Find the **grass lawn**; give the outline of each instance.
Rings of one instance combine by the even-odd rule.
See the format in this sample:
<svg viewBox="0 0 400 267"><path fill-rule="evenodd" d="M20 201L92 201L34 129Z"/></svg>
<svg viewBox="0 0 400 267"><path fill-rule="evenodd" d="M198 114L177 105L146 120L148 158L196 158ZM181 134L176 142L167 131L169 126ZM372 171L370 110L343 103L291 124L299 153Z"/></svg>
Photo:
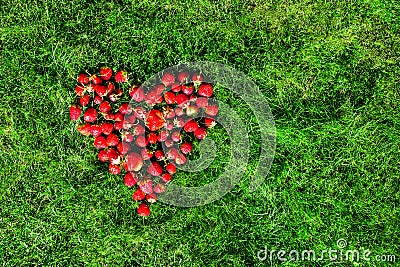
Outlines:
<svg viewBox="0 0 400 267"><path fill-rule="evenodd" d="M398 0L300 1L185 1L28 1L14 0L0 3L0 135L0 266L68 266L72 265L121 266L328 266L330 261L309 262L305 261L281 262L276 257L262 261L257 256L259 250L316 250L337 249L337 239L347 240L346 249L369 249L371 261L360 261L361 266L378 266L376 255L395 255L400 262L400 64L400 4ZM275 159L265 182L253 194L249 190L249 184L259 152L260 133L251 110L225 88L216 92L218 99L231 105L247 124L251 147L251 158L244 179L219 201L195 208L182 208L159 203L153 204L151 217L143 218L136 215L137 204L130 198L132 191L124 186L121 178L108 174L107 166L99 163L90 138L82 138L69 118L67 109L73 100L76 74L106 64L116 68L126 68L137 82L143 82L154 74L170 66L189 61L211 61L225 64L243 72L259 86L270 106L276 122L277 144ZM212 135L218 147L217 160L205 171L196 174L180 172L176 176L182 184L198 185L212 181L223 171L225 155L229 150L224 130L217 128ZM333 265L351 266L350 261Z"/></svg>

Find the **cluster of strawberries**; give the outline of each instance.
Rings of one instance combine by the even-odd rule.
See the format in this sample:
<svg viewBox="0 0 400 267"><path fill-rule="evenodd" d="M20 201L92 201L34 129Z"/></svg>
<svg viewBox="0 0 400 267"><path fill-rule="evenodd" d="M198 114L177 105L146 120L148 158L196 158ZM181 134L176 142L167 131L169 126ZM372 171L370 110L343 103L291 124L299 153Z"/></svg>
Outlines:
<svg viewBox="0 0 400 267"><path fill-rule="evenodd" d="M98 158L101 162L109 162L109 172L116 175L124 173L124 185L135 188L132 198L143 203L138 207L138 215L147 216L151 213L148 204L156 202L158 194L162 193L173 175L177 170L176 166L185 164L188 156L192 151L194 142L203 139L207 136L207 129L216 126L215 117L218 113L218 106L211 97L213 93L213 85L203 82L203 76L198 72L191 73L187 70L182 70L176 73L167 72L162 75L160 82L150 86L128 85L128 73L122 70L115 73L108 67L102 67L98 74L89 75L84 73L78 75L78 84L75 89L77 96L75 102L70 108L70 118L75 121L80 120L78 131L84 135L94 137L94 146L99 149ZM122 85L127 85L129 89L129 97L123 94Z"/></svg>

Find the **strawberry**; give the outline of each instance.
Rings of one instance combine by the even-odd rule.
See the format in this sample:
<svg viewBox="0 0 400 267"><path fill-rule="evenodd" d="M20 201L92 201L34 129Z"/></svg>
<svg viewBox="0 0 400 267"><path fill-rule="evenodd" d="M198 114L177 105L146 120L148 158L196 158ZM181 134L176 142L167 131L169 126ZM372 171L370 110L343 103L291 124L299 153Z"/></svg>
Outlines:
<svg viewBox="0 0 400 267"><path fill-rule="evenodd" d="M156 150L154 153L155 158L159 161L164 160L165 156L164 157L164 152L161 150Z"/></svg>
<svg viewBox="0 0 400 267"><path fill-rule="evenodd" d="M116 135L111 133L111 134L108 135L106 141L108 146L115 146L119 143L119 139Z"/></svg>
<svg viewBox="0 0 400 267"><path fill-rule="evenodd" d="M94 74L89 77L89 81L90 81L95 85L101 84L102 83L102 79L98 76Z"/></svg>
<svg viewBox="0 0 400 267"><path fill-rule="evenodd" d="M168 148L173 146L174 144L175 143L171 140L169 139L165 141L164 142L165 146L168 147Z"/></svg>
<svg viewBox="0 0 400 267"><path fill-rule="evenodd" d="M137 118L141 120L146 118L146 111L142 106L138 106L133 109L133 110L136 117Z"/></svg>
<svg viewBox="0 0 400 267"><path fill-rule="evenodd" d="M148 160L152 158L153 154L151 151L146 148L143 148L141 151L141 155L143 159L144 160Z"/></svg>
<svg viewBox="0 0 400 267"><path fill-rule="evenodd" d="M190 117L194 117L198 115L199 111L199 108L198 107L193 105L189 105L186 109L186 115Z"/></svg>
<svg viewBox="0 0 400 267"><path fill-rule="evenodd" d="M80 116L82 111L80 107L76 105L72 105L70 108L69 113L70 119L74 121L79 119Z"/></svg>
<svg viewBox="0 0 400 267"><path fill-rule="evenodd" d="M173 110L175 111L175 115L178 117L180 117L185 114L184 110L180 107L177 107ZM175 122L174 123L175 125Z"/></svg>
<svg viewBox="0 0 400 267"><path fill-rule="evenodd" d="M184 126L184 130L187 132L194 132L199 126L197 122L193 120L191 120L187 122Z"/></svg>
<svg viewBox="0 0 400 267"><path fill-rule="evenodd" d="M180 83L184 83L188 81L189 77L189 73L185 71L180 71L179 73L178 71L177 78Z"/></svg>
<svg viewBox="0 0 400 267"><path fill-rule="evenodd" d="M91 83L89 84L85 87L85 90L89 93L93 93L94 91L93 85Z"/></svg>
<svg viewBox="0 0 400 267"><path fill-rule="evenodd" d="M100 70L100 76L104 81L108 81L112 76L113 72L111 68L107 67L102 67Z"/></svg>
<svg viewBox="0 0 400 267"><path fill-rule="evenodd" d="M111 174L117 175L121 173L121 169L120 166L112 164L109 164L109 170Z"/></svg>
<svg viewBox="0 0 400 267"><path fill-rule="evenodd" d="M108 153L106 150L103 149L99 151L98 155L98 159L102 162L107 162L109 160Z"/></svg>
<svg viewBox="0 0 400 267"><path fill-rule="evenodd" d="M171 178L172 178L170 174L168 173L164 173L163 175L162 173L161 180L166 183L170 182Z"/></svg>
<svg viewBox="0 0 400 267"><path fill-rule="evenodd" d="M135 152L132 152L126 156L126 165L125 169L128 171L132 171L137 172L141 169L143 165L143 161L141 156Z"/></svg>
<svg viewBox="0 0 400 267"><path fill-rule="evenodd" d="M132 198L137 201L140 201L144 199L146 194L143 192L141 188L139 188L133 193Z"/></svg>
<svg viewBox="0 0 400 267"><path fill-rule="evenodd" d="M165 130L171 131L174 127L174 125L172 121L171 121L167 123L165 127L167 129Z"/></svg>
<svg viewBox="0 0 400 267"><path fill-rule="evenodd" d="M179 131L175 131L171 134L171 138L173 142L180 142L181 140L181 133Z"/></svg>
<svg viewBox="0 0 400 267"><path fill-rule="evenodd" d="M139 205L138 209L138 213L141 217L142 216L146 217L150 215L150 210L147 205L143 203L144 204Z"/></svg>
<svg viewBox="0 0 400 267"><path fill-rule="evenodd" d="M137 137L136 140L136 144L137 146L142 148L147 146L148 145L148 141L145 136L141 135Z"/></svg>
<svg viewBox="0 0 400 267"><path fill-rule="evenodd" d="M213 88L211 84L208 83L204 83L200 85L197 93L200 96L206 97L208 98L212 96L213 92Z"/></svg>
<svg viewBox="0 0 400 267"><path fill-rule="evenodd" d="M109 97L110 101L114 103L117 101L118 101L118 96L115 94L110 94Z"/></svg>
<svg viewBox="0 0 400 267"><path fill-rule="evenodd" d="M155 203L157 200L156 195L153 193L149 194L147 194L146 197L146 201L150 203Z"/></svg>
<svg viewBox="0 0 400 267"><path fill-rule="evenodd" d="M119 88L115 90L115 94L119 97L121 97L123 94L123 90L120 88Z"/></svg>
<svg viewBox="0 0 400 267"><path fill-rule="evenodd" d="M145 95L144 91L142 87L132 87L130 90L129 94L131 98L137 102L140 102L144 100L145 99Z"/></svg>
<svg viewBox="0 0 400 267"><path fill-rule="evenodd" d="M161 184L163 183L159 183L154 187L153 192L159 194L163 192L164 192L165 188L165 185Z"/></svg>
<svg viewBox="0 0 400 267"><path fill-rule="evenodd" d="M175 160L175 159L178 155L179 153L177 149L173 147L174 148L169 148L171 149L167 150L166 155L167 159L171 160Z"/></svg>
<svg viewBox="0 0 400 267"><path fill-rule="evenodd" d="M101 135L102 133L102 128L101 126L97 124L93 124L92 126L91 124L90 131L91 133L95 138Z"/></svg>
<svg viewBox="0 0 400 267"><path fill-rule="evenodd" d="M123 121L124 117L122 113L118 112L114 114L114 119L115 121L119 121L119 122Z"/></svg>
<svg viewBox="0 0 400 267"><path fill-rule="evenodd" d="M200 140L203 139L207 136L207 131L204 127L200 127L198 128L194 131L194 133L195 137Z"/></svg>
<svg viewBox="0 0 400 267"><path fill-rule="evenodd" d="M208 106L208 99L205 97L198 97L195 101L196 105L200 108L204 108L204 107Z"/></svg>
<svg viewBox="0 0 400 267"><path fill-rule="evenodd" d="M120 105L119 111L120 113L125 115L126 114L130 114L132 111L130 106L129 103L124 103Z"/></svg>
<svg viewBox="0 0 400 267"><path fill-rule="evenodd" d="M129 77L128 73L126 71L122 70L121 70L117 72L115 76L115 81L119 83L126 82L127 82L127 81Z"/></svg>
<svg viewBox="0 0 400 267"><path fill-rule="evenodd" d="M182 92L187 95L191 95L193 92L194 91L194 87L191 85L183 85L182 88Z"/></svg>
<svg viewBox="0 0 400 267"><path fill-rule="evenodd" d="M119 153L124 156L125 155L129 152L130 148L130 145L129 144L124 142L119 142L121 143L118 143L116 147Z"/></svg>
<svg viewBox="0 0 400 267"><path fill-rule="evenodd" d="M162 173L162 169L161 165L157 162L152 162L148 168L147 171L150 175L155 176L160 176Z"/></svg>
<svg viewBox="0 0 400 267"><path fill-rule="evenodd" d="M95 95L94 100L93 101L95 105L96 103L96 105L101 103L102 101L102 97L98 96L100 95Z"/></svg>
<svg viewBox="0 0 400 267"><path fill-rule="evenodd" d="M192 144L188 142L181 144L181 152L184 154L189 154L192 150Z"/></svg>
<svg viewBox="0 0 400 267"><path fill-rule="evenodd" d="M133 141L133 137L132 133L128 132L124 132L122 135L122 139L124 142L131 143Z"/></svg>
<svg viewBox="0 0 400 267"><path fill-rule="evenodd" d="M218 112L218 106L211 105L213 106L209 106L205 107L205 113L210 116L216 116Z"/></svg>
<svg viewBox="0 0 400 267"><path fill-rule="evenodd" d="M157 143L157 134L153 132L150 132L147 136L148 141L150 144L154 144Z"/></svg>
<svg viewBox="0 0 400 267"><path fill-rule="evenodd" d="M99 111L104 114L106 114L111 111L111 107L108 101L102 101L99 106Z"/></svg>
<svg viewBox="0 0 400 267"><path fill-rule="evenodd" d="M212 128L213 127L217 124L215 120L211 118L204 118L204 122L205 124L208 128Z"/></svg>
<svg viewBox="0 0 400 267"><path fill-rule="evenodd" d="M186 159L185 155L181 154L178 154L178 155L175 159L176 164L181 165L185 164L186 163Z"/></svg>
<svg viewBox="0 0 400 267"><path fill-rule="evenodd" d="M165 167L166 171L170 174L172 175L172 174L176 173L176 166L172 163L168 163Z"/></svg>
<svg viewBox="0 0 400 267"><path fill-rule="evenodd" d="M189 98L188 96L182 93L180 95L179 93L176 97L176 103L181 106L185 105L188 102Z"/></svg>
<svg viewBox="0 0 400 267"><path fill-rule="evenodd" d="M123 122L119 121L118 121L114 123L114 129L118 131L122 129L123 127Z"/></svg>
<svg viewBox="0 0 400 267"><path fill-rule="evenodd" d="M104 116L105 120L114 120L114 114L110 112L109 112Z"/></svg>
<svg viewBox="0 0 400 267"><path fill-rule="evenodd" d="M107 95L107 90L105 86L100 84L95 85L93 86L94 90L98 96L103 97Z"/></svg>
<svg viewBox="0 0 400 267"><path fill-rule="evenodd" d="M83 116L83 117L86 122L94 122L97 118L98 114L96 110L97 109L92 108L88 108L85 112Z"/></svg>
<svg viewBox="0 0 400 267"><path fill-rule="evenodd" d="M83 107L88 105L90 101L90 96L86 94L84 95L83 96L79 98L80 105L83 106Z"/></svg>
<svg viewBox="0 0 400 267"><path fill-rule="evenodd" d="M160 131L160 132L157 137L158 142L162 142L166 141L169 135L169 132L167 130L164 130Z"/></svg>
<svg viewBox="0 0 400 267"><path fill-rule="evenodd" d="M180 92L182 88L182 87L179 83L175 83L171 85L171 91L175 93Z"/></svg>
<svg viewBox="0 0 400 267"><path fill-rule="evenodd" d="M155 131L163 127L164 123L164 118L162 113L158 110L151 110L148 115L146 119L146 125L151 131Z"/></svg>
<svg viewBox="0 0 400 267"><path fill-rule="evenodd" d="M198 72L195 72L192 76L192 81L194 82L195 86L198 85L202 84L200 83L203 82L203 75Z"/></svg>
<svg viewBox="0 0 400 267"><path fill-rule="evenodd" d="M137 136L142 135L144 135L145 131L145 129L141 124L137 124L133 129L133 134Z"/></svg>
<svg viewBox="0 0 400 267"><path fill-rule="evenodd" d="M168 106L165 108L165 112L164 110L163 114L166 119L173 119L175 116L175 112L173 108L172 110L172 108Z"/></svg>
<svg viewBox="0 0 400 267"><path fill-rule="evenodd" d="M106 85L107 94L109 95L110 94L114 91L115 87L114 83L112 82L107 82Z"/></svg>
<svg viewBox="0 0 400 267"><path fill-rule="evenodd" d="M195 102L197 98L197 95L195 94L191 94L190 96L189 94L189 99L191 102Z"/></svg>
<svg viewBox="0 0 400 267"><path fill-rule="evenodd" d="M138 180L138 185L141 190L145 193L147 194L151 194L153 192L153 188L152 179L149 177L144 177L144 178L139 181Z"/></svg>
<svg viewBox="0 0 400 267"><path fill-rule="evenodd" d="M85 85L89 83L89 78L87 74L83 73L82 73L78 75L77 79L78 83Z"/></svg>
<svg viewBox="0 0 400 267"><path fill-rule="evenodd" d="M98 149L103 149L107 147L107 142L105 137L103 136L98 136L94 141L94 146Z"/></svg>
<svg viewBox="0 0 400 267"><path fill-rule="evenodd" d="M77 95L79 96L83 96L86 90L84 86L80 85L77 85L75 89Z"/></svg>
<svg viewBox="0 0 400 267"><path fill-rule="evenodd" d="M172 74L168 72L166 72L162 77L162 82L165 86L169 86L173 84L175 81L175 76Z"/></svg>
<svg viewBox="0 0 400 267"><path fill-rule="evenodd" d="M137 183L138 179L138 177L136 173L132 172L127 172L125 175L124 179L124 183L127 187L131 187L135 185Z"/></svg>
<svg viewBox="0 0 400 267"><path fill-rule="evenodd" d="M119 162L121 162L119 153L115 150L111 148L110 147L107 151L107 154L111 163L115 164L116 165L121 163Z"/></svg>
<svg viewBox="0 0 400 267"><path fill-rule="evenodd" d="M80 124L77 129L80 133L86 136L90 136L91 134L91 125L88 123L84 123L86 124Z"/></svg>
<svg viewBox="0 0 400 267"><path fill-rule="evenodd" d="M166 92L164 95L164 99L165 101L168 105L172 105L175 104L176 100L176 97L174 93L169 91L170 92Z"/></svg>

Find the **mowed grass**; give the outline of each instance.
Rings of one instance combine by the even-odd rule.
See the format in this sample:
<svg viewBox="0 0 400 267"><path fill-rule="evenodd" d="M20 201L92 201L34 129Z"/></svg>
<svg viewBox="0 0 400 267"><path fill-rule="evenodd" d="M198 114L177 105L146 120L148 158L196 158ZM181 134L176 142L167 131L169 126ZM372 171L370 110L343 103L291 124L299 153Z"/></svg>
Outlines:
<svg viewBox="0 0 400 267"><path fill-rule="evenodd" d="M400 6L398 1L366 0L362 1L120 1L23 1L4 1L0 6L0 189L0 263L4 266L67 266L71 265L120 266L326 266L330 261L308 262L281 262L276 258L260 262L256 253L267 246L269 250L315 250L336 249L337 239L344 238L350 249L370 248L372 261L375 255L394 254L400 262L399 178L400 138L400 65ZM244 179L219 201L195 208L181 208L158 203L151 206L152 214L147 219L136 216L137 204L130 197L133 192L123 185L122 178L109 175L106 166L98 162L91 138L82 138L68 116L68 108L73 99L76 74L105 64L117 68L127 68L135 82L142 82L166 67L188 61L211 61L226 64L243 72L259 86L274 115L277 129L277 150L270 174L256 192L249 192L248 183L257 161L260 137L257 122L249 107L227 90L216 91L219 100L230 104L246 123L251 145L249 165ZM217 128L213 135L220 152L209 170L195 175L180 172L176 177L190 186L205 184L218 177L225 165L223 153L229 150L224 131ZM377 266L379 261L364 262L362 266ZM343 266L354 265L344 261Z"/></svg>

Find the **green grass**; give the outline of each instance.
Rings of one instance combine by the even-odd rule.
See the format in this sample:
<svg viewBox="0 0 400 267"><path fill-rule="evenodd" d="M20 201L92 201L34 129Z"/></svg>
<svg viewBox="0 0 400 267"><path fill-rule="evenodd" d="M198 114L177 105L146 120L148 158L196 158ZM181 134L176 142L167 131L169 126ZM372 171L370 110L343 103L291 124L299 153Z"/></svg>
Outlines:
<svg viewBox="0 0 400 267"><path fill-rule="evenodd" d="M277 259L262 262L257 259L257 251L266 247L277 250L334 249L339 238L346 239L351 249L370 248L372 255L395 254L400 262L399 170L400 146L400 65L400 4L397 0L331 1L143 1L23 1L4 1L0 6L0 180L0 264L4 266L66 266L71 265L138 266L327 266L329 261L280 263ZM259 134L256 121L249 108L227 91L218 91L218 99L230 104L248 124L251 147L251 160L244 180L218 202L194 208L180 208L159 203L152 206L152 215L145 219L136 217L136 204L129 198L132 192L123 185L121 178L108 175L106 166L98 163L90 139L82 138L68 116L68 108L73 98L76 73L105 64L128 69L136 81L143 82L154 74L170 66L184 62L202 60L223 63L242 71L260 87L275 116L277 131L277 150L270 174L257 192L249 193L248 182L257 159ZM215 161L208 173L202 172L197 176L180 173L176 175L191 185L205 184L222 171L224 163ZM224 131L218 130L213 135L222 151L226 151ZM361 262L362 266L377 266L379 262ZM344 261L343 266L354 265ZM222 152L216 157L223 160Z"/></svg>

